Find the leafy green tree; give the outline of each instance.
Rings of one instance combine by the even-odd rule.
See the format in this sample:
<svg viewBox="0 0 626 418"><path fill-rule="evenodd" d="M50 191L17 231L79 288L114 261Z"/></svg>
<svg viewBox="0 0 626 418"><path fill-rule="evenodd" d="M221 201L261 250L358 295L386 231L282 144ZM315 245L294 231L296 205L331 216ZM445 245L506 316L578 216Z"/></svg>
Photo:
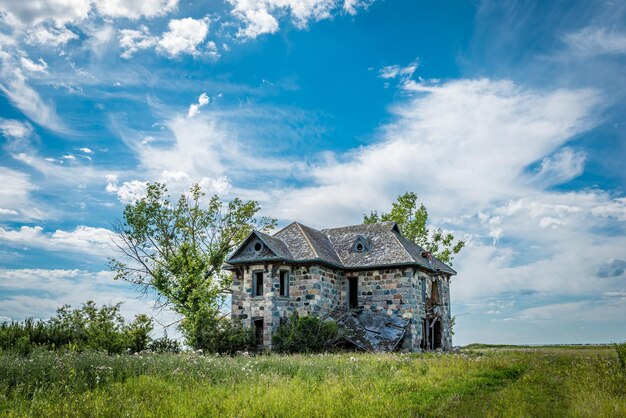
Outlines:
<svg viewBox="0 0 626 418"><path fill-rule="evenodd" d="M458 254L465 245L464 241L459 240L455 242L454 236L450 233L446 233L441 229L430 230L427 226L428 216L428 212L425 206L421 203L417 208L417 195L411 191L397 197L397 201L392 204L391 212L379 214L375 211L364 215L364 223L369 224L381 221L393 221L397 223L404 237L414 242L432 254L438 259L451 265L455 254Z"/></svg>
<svg viewBox="0 0 626 418"><path fill-rule="evenodd" d="M206 198L199 185L194 185L173 204L165 184L152 183L147 186L147 195L125 207L122 218L114 226L116 237L115 242L122 254L122 258L110 258L110 267L115 273L115 278L125 280L135 285L144 293L154 292L159 307L168 307L183 316L181 327L188 338L191 338L198 321L218 319L225 317L223 311L231 283L230 275L223 272L222 267L226 257L254 229L267 232L276 226L276 220L266 217L256 218L261 206L255 201L243 201L237 198L225 204L216 196Z"/></svg>

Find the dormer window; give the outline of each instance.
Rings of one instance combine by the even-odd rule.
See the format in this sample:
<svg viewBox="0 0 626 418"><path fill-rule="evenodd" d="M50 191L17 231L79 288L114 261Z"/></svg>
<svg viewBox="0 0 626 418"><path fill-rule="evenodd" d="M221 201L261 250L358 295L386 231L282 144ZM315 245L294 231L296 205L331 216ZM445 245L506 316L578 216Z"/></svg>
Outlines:
<svg viewBox="0 0 626 418"><path fill-rule="evenodd" d="M352 252L362 253L366 252L370 250L370 244L368 239L363 236L358 236L353 244L352 248Z"/></svg>

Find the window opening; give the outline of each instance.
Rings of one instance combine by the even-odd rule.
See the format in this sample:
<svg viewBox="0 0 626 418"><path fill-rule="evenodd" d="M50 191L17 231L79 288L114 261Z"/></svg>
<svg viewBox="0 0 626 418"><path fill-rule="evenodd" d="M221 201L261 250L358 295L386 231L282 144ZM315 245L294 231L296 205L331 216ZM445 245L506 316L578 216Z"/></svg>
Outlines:
<svg viewBox="0 0 626 418"><path fill-rule="evenodd" d="M280 271L279 282L279 295L282 296L288 296L289 294L289 288L288 271Z"/></svg>
<svg viewBox="0 0 626 418"><path fill-rule="evenodd" d="M431 293L431 301L433 305L439 304L439 293L437 280L432 282Z"/></svg>
<svg viewBox="0 0 626 418"><path fill-rule="evenodd" d="M263 272L255 272L254 274L253 287L253 296L263 296Z"/></svg>

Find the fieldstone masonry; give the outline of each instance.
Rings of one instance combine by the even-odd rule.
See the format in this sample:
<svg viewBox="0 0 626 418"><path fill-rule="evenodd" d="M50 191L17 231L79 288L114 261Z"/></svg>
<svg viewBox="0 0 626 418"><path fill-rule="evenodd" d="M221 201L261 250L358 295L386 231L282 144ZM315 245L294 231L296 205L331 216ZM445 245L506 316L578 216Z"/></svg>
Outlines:
<svg viewBox="0 0 626 418"><path fill-rule="evenodd" d="M409 324L402 345L403 350L414 351L451 348L450 276L456 273L412 243L398 239L399 233L394 223L386 223L345 227L349 232L340 234L342 239L336 239L336 229L319 231L294 223L273 236L254 232L227 262L233 273L232 296L232 317L241 320L243 325L249 327L262 325L261 343L266 348L271 349L271 337L282 319L296 312L300 315L329 316L350 310L350 283L356 281L357 309L409 319ZM366 261L362 266L336 265L337 261L347 259L342 253L354 251L353 242L368 242L370 259L378 245L394 255L388 260L376 260L368 266ZM258 272L263 274L263 294L255 297L255 276ZM281 297L280 288L280 271L287 276L288 294ZM404 247L411 260L397 259L393 245ZM347 243L347 250L332 248L342 242ZM312 247L309 253L301 248L292 248L299 245ZM335 249L336 258L327 254ZM303 236L300 243L296 238L299 234ZM294 257L294 253L299 253L301 257ZM280 236L289 236L281 241Z"/></svg>

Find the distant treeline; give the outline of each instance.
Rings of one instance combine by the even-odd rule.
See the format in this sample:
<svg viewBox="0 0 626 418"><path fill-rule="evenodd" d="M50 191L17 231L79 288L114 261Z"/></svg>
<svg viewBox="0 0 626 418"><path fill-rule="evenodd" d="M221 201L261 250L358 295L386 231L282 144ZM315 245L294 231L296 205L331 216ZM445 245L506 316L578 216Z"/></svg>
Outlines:
<svg viewBox="0 0 626 418"><path fill-rule="evenodd" d="M69 350L73 351L94 350L106 352L110 354L133 353L147 350L176 352L181 350L178 342L165 337L154 340L150 337L154 322L145 314L136 315L135 319L128 324L119 313L121 304L107 305L98 308L93 301L89 301L80 308L72 309L70 305L65 305L58 309L55 316L46 321L30 319L0 324L0 350L28 354L34 349L39 348L51 350Z"/></svg>

